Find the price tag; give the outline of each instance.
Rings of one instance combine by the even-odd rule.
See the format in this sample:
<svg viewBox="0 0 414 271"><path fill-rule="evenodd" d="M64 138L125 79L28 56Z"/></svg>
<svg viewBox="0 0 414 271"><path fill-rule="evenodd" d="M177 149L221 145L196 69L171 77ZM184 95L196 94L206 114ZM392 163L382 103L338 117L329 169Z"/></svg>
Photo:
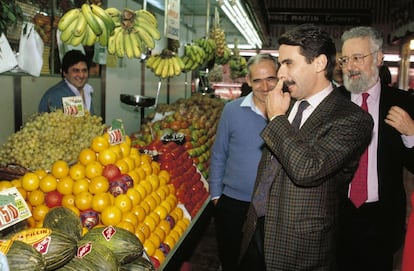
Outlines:
<svg viewBox="0 0 414 271"><path fill-rule="evenodd" d="M120 143L125 141L125 131L124 126L122 120L118 119L114 119L112 122L111 127L107 132L108 132L110 138L109 141L111 145L119 144Z"/></svg>
<svg viewBox="0 0 414 271"><path fill-rule="evenodd" d="M84 116L85 113L83 100L81 96L73 96L69 97L64 97L62 98L63 110L65 114L73 116Z"/></svg>
<svg viewBox="0 0 414 271"><path fill-rule="evenodd" d="M32 215L29 208L26 203L22 196L15 187L13 187L0 191L0 231L19 222L30 217Z"/></svg>

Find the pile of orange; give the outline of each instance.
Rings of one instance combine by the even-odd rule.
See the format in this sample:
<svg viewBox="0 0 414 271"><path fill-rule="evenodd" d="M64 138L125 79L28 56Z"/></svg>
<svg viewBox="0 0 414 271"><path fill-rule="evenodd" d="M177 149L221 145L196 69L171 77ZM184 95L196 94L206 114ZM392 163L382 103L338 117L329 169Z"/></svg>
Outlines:
<svg viewBox="0 0 414 271"><path fill-rule="evenodd" d="M48 192L57 191L63 196L61 205L72 210L79 216L83 211L92 209L99 214L100 220L97 226L110 225L121 227L135 234L141 241L148 256L153 256L162 263L165 258L165 251L160 250L161 244L173 248L190 223L183 210L178 206L174 186L169 184L170 176L166 170L161 170L159 163L153 161L149 155L140 153L136 148L131 147L130 137L126 136L125 141L119 144L111 145L107 134L94 138L89 148L83 149L80 153L76 164L69 165L63 160L56 161L49 172L42 170L27 173L19 179L4 182L0 180L0 190L13 186L17 187L28 204L33 214L28 223L33 227L42 227L43 220L49 209L45 201ZM110 183L102 174L103 167L109 164L115 164L123 174L127 174L133 179L133 187L129 188L126 193L114 196L109 192Z"/></svg>

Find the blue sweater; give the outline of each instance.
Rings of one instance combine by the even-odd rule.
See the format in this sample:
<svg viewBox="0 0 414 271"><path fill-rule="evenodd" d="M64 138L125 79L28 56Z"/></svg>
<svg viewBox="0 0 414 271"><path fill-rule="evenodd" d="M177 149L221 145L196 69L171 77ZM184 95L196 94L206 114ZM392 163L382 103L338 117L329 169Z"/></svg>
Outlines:
<svg viewBox="0 0 414 271"><path fill-rule="evenodd" d="M257 172L259 161L261 157L262 149L264 142L260 136L260 133L267 124L267 120L261 115L253 111L251 106L253 103L251 93L248 96L236 99L226 104L224 108L221 116L211 154L210 172L208 181L210 193L213 199L222 195L222 194L238 200L250 202Z"/></svg>

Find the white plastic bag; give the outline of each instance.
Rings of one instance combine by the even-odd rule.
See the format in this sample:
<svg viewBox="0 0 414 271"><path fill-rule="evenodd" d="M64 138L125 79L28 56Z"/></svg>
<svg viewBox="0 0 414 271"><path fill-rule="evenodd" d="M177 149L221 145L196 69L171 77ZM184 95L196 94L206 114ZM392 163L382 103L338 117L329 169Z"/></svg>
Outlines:
<svg viewBox="0 0 414 271"><path fill-rule="evenodd" d="M24 22L22 27L21 40L20 38L18 61L18 65L21 70L28 73L33 76L40 76L41 71L43 64L43 55L44 45L42 40L40 36L35 29L33 23L28 22Z"/></svg>
<svg viewBox="0 0 414 271"><path fill-rule="evenodd" d="M15 55L11 48L9 43L4 33L2 33L0 37L0 73L2 73L10 70L14 68L18 63Z"/></svg>

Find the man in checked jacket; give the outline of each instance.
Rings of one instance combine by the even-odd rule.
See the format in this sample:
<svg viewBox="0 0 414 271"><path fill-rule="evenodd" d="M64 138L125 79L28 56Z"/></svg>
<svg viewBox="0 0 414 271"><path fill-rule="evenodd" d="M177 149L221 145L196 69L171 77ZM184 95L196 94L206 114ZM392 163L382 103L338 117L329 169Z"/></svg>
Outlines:
<svg viewBox="0 0 414 271"><path fill-rule="evenodd" d="M348 184L351 180L358 165L359 158L371 139L373 121L369 114L358 106L342 96L331 83L336 53L335 45L329 35L313 25L301 25L279 37L279 57L278 84L269 94L266 101L266 106L269 122L261 134L266 145L259 166L252 200L244 227L244 232L240 270L279 270L283 271L318 270L336 270L336 237L338 225L338 205L341 198L346 197ZM294 127L296 112L302 103L307 104L298 127ZM284 93L283 84L287 89Z"/></svg>

